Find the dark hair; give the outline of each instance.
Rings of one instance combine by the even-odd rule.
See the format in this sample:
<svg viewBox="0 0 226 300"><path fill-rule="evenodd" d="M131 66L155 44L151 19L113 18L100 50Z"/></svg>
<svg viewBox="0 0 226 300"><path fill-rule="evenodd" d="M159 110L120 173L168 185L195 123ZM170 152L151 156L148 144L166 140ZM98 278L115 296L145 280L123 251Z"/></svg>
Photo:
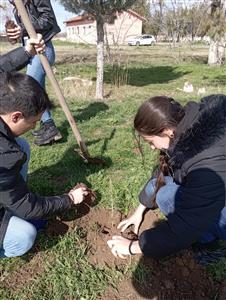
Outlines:
<svg viewBox="0 0 226 300"><path fill-rule="evenodd" d="M184 115L184 111L182 106L172 98L164 96L157 96L149 99L142 104L138 110L134 120L134 127L137 132L142 135L160 135L164 129L175 128Z"/></svg>
<svg viewBox="0 0 226 300"><path fill-rule="evenodd" d="M156 135L160 135L166 129L172 129L175 131L178 124L183 118L185 113L183 107L177 102L172 98L164 96L157 96L149 99L142 104L138 110L134 120L134 128L138 133L140 135L150 135L148 136ZM156 206L156 196L158 191L161 187L165 185L164 175L170 175L171 171L168 164L168 158L164 151L160 151L159 162L159 167L157 171L157 177L154 194L150 200L155 208Z"/></svg>
<svg viewBox="0 0 226 300"><path fill-rule="evenodd" d="M47 94L37 81L31 77L27 75L15 72L16 73L10 73L6 72L0 74L0 114L4 115L5 114L10 113L14 111L20 111L23 115L26 118L31 116L35 116L44 111L51 108L52 105Z"/></svg>

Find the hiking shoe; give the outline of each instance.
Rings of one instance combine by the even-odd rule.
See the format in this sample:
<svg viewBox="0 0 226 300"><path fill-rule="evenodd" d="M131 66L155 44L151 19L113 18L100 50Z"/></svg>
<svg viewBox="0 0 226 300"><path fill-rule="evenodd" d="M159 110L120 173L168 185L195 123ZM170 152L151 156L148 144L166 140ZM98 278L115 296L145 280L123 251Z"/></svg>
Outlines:
<svg viewBox="0 0 226 300"><path fill-rule="evenodd" d="M45 122L43 123L40 135L37 135L35 140L34 143L39 146L49 144L51 143L59 140L62 139L62 136L58 129L56 127L53 121L51 120L52 121Z"/></svg>
<svg viewBox="0 0 226 300"><path fill-rule="evenodd" d="M32 133L33 136L38 136L42 134L45 129L44 123L45 125L45 123L41 121L40 124L40 128L37 130L33 130Z"/></svg>

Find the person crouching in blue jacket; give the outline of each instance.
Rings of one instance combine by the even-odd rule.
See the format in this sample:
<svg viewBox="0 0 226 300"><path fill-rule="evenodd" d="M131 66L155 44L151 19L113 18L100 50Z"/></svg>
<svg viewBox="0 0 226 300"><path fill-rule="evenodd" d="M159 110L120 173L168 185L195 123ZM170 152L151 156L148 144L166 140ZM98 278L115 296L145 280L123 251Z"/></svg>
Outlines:
<svg viewBox="0 0 226 300"><path fill-rule="evenodd" d="M139 235L138 240L131 241L121 236L115 236L107 242L114 256L124 258L128 255L140 253L153 258L161 258L176 253L198 241L202 245L208 244L219 239L226 240L226 211L225 202L226 196L225 192L226 182L226 96L220 94L204 97L200 103L190 102L183 107L172 98L162 96L154 97L146 101L140 106L134 120L134 126L136 133L148 143L152 150L160 150L159 167L156 174L149 180L139 195L140 204L134 213L118 225L123 233L130 225L134 225L134 230L137 235L146 209L154 209L158 207L167 219L152 228L144 231Z"/></svg>

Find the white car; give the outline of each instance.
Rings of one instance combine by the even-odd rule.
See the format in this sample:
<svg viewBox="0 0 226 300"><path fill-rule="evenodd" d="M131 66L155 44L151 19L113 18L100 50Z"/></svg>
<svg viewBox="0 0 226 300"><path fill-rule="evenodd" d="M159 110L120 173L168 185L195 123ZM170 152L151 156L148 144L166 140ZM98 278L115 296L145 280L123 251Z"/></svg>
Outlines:
<svg viewBox="0 0 226 300"><path fill-rule="evenodd" d="M156 41L154 37L155 36L149 35L141 35L143 36L138 36L129 40L128 43L128 45L133 46L147 45L151 45L155 43Z"/></svg>

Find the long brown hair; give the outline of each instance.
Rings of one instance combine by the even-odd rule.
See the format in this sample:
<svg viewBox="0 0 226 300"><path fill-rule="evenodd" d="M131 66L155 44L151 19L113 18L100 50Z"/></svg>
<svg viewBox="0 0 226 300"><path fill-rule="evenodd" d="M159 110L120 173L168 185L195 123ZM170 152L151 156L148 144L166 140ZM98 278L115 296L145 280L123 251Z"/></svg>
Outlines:
<svg viewBox="0 0 226 300"><path fill-rule="evenodd" d="M151 136L156 135L161 135L164 129L172 129L175 131L178 124L184 116L184 110L182 106L172 98L164 96L157 96L149 99L142 104L139 108L134 120L134 128L139 135L147 135ZM156 206L156 196L158 191L161 187L165 185L164 176L170 175L171 171L168 162L168 157L164 151L160 151L159 161L158 163L159 167L157 173L157 178L155 187L155 191L153 195L150 200L155 208Z"/></svg>

